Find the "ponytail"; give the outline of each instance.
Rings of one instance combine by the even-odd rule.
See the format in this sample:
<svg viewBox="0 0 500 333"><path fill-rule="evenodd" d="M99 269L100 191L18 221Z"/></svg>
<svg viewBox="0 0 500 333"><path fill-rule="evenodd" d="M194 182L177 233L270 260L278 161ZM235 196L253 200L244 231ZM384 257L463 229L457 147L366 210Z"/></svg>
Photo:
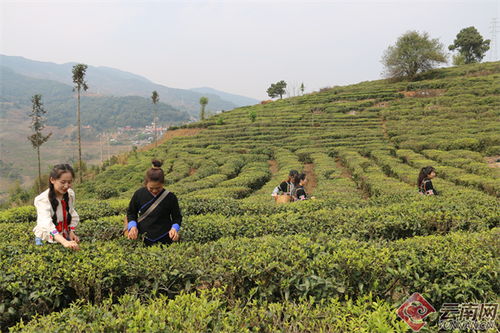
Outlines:
<svg viewBox="0 0 500 333"><path fill-rule="evenodd" d="M150 182L148 181L158 182L162 184L166 183L165 182L165 178L163 169L161 169L161 167L163 163L157 159L153 159L152 162L152 167L146 172L145 179L145 183Z"/></svg>

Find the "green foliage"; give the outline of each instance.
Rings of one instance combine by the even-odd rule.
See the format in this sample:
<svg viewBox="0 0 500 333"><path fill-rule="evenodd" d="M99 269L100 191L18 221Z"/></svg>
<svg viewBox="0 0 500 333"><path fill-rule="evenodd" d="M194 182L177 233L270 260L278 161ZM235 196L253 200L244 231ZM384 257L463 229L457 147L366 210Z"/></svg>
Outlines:
<svg viewBox="0 0 500 333"><path fill-rule="evenodd" d="M107 97L87 96L81 102L82 116L82 122L100 131L112 128L129 126L136 127L143 127L151 124L151 105L146 98L135 96L113 97ZM63 127L68 125L74 123L74 115L68 114L66 110L74 105L74 101L48 101L47 106L51 108L51 112L48 116L48 123L55 126ZM180 111L165 103L160 102L156 105L157 109L158 120L160 123L173 122L180 122L188 120L189 114Z"/></svg>
<svg viewBox="0 0 500 333"><path fill-rule="evenodd" d="M52 133L45 135L42 134L42 131L45 127L45 117L46 111L41 100L42 96L39 94L32 96L31 129L33 130L33 134L27 138L31 143L33 147L37 151L38 165L38 176L39 190L41 190L41 167L40 148L42 144L46 142L50 137Z"/></svg>
<svg viewBox="0 0 500 333"><path fill-rule="evenodd" d="M0 211L0 223L6 223L4 222L13 223L32 222L36 220L36 211L34 207L28 206L21 206L23 207L18 207Z"/></svg>
<svg viewBox="0 0 500 333"><path fill-rule="evenodd" d="M283 98L281 97L285 94L286 90L285 90L287 85L285 81L283 80L282 80L272 84L271 85L267 90L267 93L269 97L274 98L279 96L281 100Z"/></svg>
<svg viewBox="0 0 500 333"><path fill-rule="evenodd" d="M42 132L45 127L45 114L47 113L43 106L42 99L41 101L42 96L39 94L32 96L32 109L31 116L32 120L31 125L31 129L33 130L34 134L29 137L28 138L32 145L34 149L39 149L41 145L47 141L50 137L52 133L46 134L48 135L43 135Z"/></svg>
<svg viewBox="0 0 500 333"><path fill-rule="evenodd" d="M95 192L97 196L97 198L102 199L107 199L118 196L118 192L116 188L105 186L101 186L96 189Z"/></svg>
<svg viewBox="0 0 500 333"><path fill-rule="evenodd" d="M201 97L199 101L199 102L201 106L200 116L200 120L204 120L205 118L205 108L208 103L208 98L206 97Z"/></svg>
<svg viewBox="0 0 500 333"><path fill-rule="evenodd" d="M86 71L88 67L87 65L83 64L78 64L73 66L72 71L72 79L75 86L74 89L80 94L81 90L85 91L88 90L88 86L86 81L85 80Z"/></svg>
<svg viewBox="0 0 500 333"><path fill-rule="evenodd" d="M257 114L256 113L254 110L250 110L252 111L249 111L248 116L249 118L252 123L256 121Z"/></svg>
<svg viewBox="0 0 500 333"><path fill-rule="evenodd" d="M386 69L386 76L392 78L400 79L405 77L412 81L418 73L427 71L433 68L440 63L447 63L445 52L444 54L443 45L436 39L430 39L428 33L421 34L415 31L409 31L398 38L396 45L388 47L383 56L382 61Z"/></svg>
<svg viewBox="0 0 500 333"><path fill-rule="evenodd" d="M153 104L157 104L159 101L159 95L157 91L156 90L152 92L152 97L151 95L152 101Z"/></svg>
<svg viewBox="0 0 500 333"><path fill-rule="evenodd" d="M465 57L461 54L459 53L452 56L452 64L456 66L464 65L465 63Z"/></svg>
<svg viewBox="0 0 500 333"><path fill-rule="evenodd" d="M490 40L484 40L480 33L479 33L475 27L472 26L467 28L462 29L457 35L455 39L453 44L449 45L449 50L451 51L458 50L459 54L463 57L465 64L480 62L483 58L485 54L490 48Z"/></svg>
<svg viewBox="0 0 500 333"><path fill-rule="evenodd" d="M409 328L395 316L395 310L413 292L421 292L437 310L443 302L476 303L496 301L499 293L498 202L498 171L488 166L483 157L497 154L500 143L499 130L500 90L498 86L500 63L486 63L434 70L416 75L414 82L371 81L345 87L335 87L311 94L233 110L206 120L185 125L182 129L195 129L192 136L175 136L152 150L132 152L124 158L113 158L90 180L76 186L78 212L82 219L76 231L82 240L80 252L69 252L58 244L34 247L32 230L36 220L35 207L21 207L0 211L0 314L3 331L16 324L15 330L42 331L49 327L87 331L127 330L300 331L403 331ZM140 243L122 237L123 221L131 195L141 184L153 158L163 160L167 188L178 196L183 216L180 242L167 247L145 247ZM270 194L287 177L291 168L306 173L310 183L306 191L316 199L277 205ZM420 196L415 185L420 167L433 164L439 175L433 182L440 196ZM429 331L435 330L436 316L428 318ZM256 114L254 123L248 120L249 114ZM113 199L97 199L113 195Z"/></svg>
<svg viewBox="0 0 500 333"><path fill-rule="evenodd" d="M381 331L406 332L405 324L397 319L396 314L388 303L375 299L370 295L355 301L334 298L322 301L318 301L311 298L297 302L265 303L260 304L254 301L246 303L238 299L234 304L230 304L225 300L223 292L217 288L196 293L184 293L171 300L163 296L143 303L136 296L126 295L119 298L116 305L110 300L105 300L102 305L96 306L84 302L77 303L59 313L55 313L26 324L19 324L12 331L36 332L50 330L56 327L63 327L71 331L136 331L159 332L172 331L195 332L231 332L272 331L279 327L285 331L347 331L366 332ZM75 317L79 317L80 321L71 321Z"/></svg>
<svg viewBox="0 0 500 333"><path fill-rule="evenodd" d="M495 196L500 196L500 179L493 177L488 177L470 174L459 168L448 166L442 166L434 161L426 159L421 155L410 150L403 149L396 151L397 156L399 157L407 163L417 168L422 168L430 165L436 168L442 177L453 182L458 185L462 185L470 187L474 187L485 192ZM449 164L454 162L444 162ZM430 155L434 155L431 152Z"/></svg>
<svg viewBox="0 0 500 333"><path fill-rule="evenodd" d="M220 116L217 118L216 125L224 125L224 118L221 116Z"/></svg>
<svg viewBox="0 0 500 333"><path fill-rule="evenodd" d="M123 239L118 242L99 242L82 244L82 250L69 256L64 248L51 246L36 247L32 245L19 248L15 240L2 243L2 278L0 282L2 293L2 323L11 323L21 317L26 319L36 313L48 313L66 306L77 299L98 304L109 298L127 294L139 297L162 294L173 297L183 291L190 292L217 286L226 288L225 296L228 300L251 299L261 302L274 302L295 301L306 298L325 299L336 297L358 298L368 293L391 302L399 303L408 297L409 291L420 290L436 308L451 298L461 303L469 300L486 301L495 296L498 286L498 256L498 229L479 233L456 233L445 236L420 237L388 243L367 243L344 239L337 240L325 235L318 235L312 238L304 236L269 236L253 239L225 239L201 245L187 243L171 246L168 251L160 247L147 248ZM475 260L463 261L464 256ZM50 278L58 273L59 279Z"/></svg>

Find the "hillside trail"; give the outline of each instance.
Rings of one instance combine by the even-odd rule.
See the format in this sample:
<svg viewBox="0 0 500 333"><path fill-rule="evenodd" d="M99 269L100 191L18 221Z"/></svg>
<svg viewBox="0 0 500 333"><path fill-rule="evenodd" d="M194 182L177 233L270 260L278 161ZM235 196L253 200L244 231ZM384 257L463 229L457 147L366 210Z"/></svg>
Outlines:
<svg viewBox="0 0 500 333"><path fill-rule="evenodd" d="M383 119L382 120L382 125L383 135L385 139L389 140L389 137L387 129L387 120Z"/></svg>
<svg viewBox="0 0 500 333"><path fill-rule="evenodd" d="M204 129L198 128L190 128L188 129L178 129L170 131L167 131L158 141L158 145L160 145L171 139L175 137L181 137L192 136L196 135L202 131ZM154 142L152 143L144 146L137 150L140 151L146 151L155 148L155 144Z"/></svg>
<svg viewBox="0 0 500 333"><path fill-rule="evenodd" d="M341 171L340 176L340 177L349 179L350 180L355 183L351 173L350 172L342 163L339 158L335 158L336 167ZM369 193L363 190L359 189L357 189L357 190L359 194L363 199L368 200L370 197Z"/></svg>
<svg viewBox="0 0 500 333"><path fill-rule="evenodd" d="M278 164L276 160L268 160L269 168L270 171L273 177L279 172L279 169Z"/></svg>
<svg viewBox="0 0 500 333"><path fill-rule="evenodd" d="M306 189L306 193L311 194L313 193L317 185L317 177L314 171L314 163L308 163L304 164L304 172L307 176L307 183L305 187Z"/></svg>

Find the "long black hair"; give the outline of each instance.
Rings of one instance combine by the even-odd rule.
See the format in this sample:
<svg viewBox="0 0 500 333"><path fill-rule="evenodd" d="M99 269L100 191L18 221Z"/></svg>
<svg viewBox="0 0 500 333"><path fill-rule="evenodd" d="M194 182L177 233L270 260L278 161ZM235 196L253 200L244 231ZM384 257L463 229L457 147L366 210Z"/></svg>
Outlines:
<svg viewBox="0 0 500 333"><path fill-rule="evenodd" d="M288 177L288 179L283 181L283 182L287 182L287 183L289 182L293 183L296 176L300 174L298 172L297 170L290 170Z"/></svg>
<svg viewBox="0 0 500 333"><path fill-rule="evenodd" d="M61 175L69 171L74 179L75 175L72 167L68 164L58 164L53 167L50 173L49 178L49 190L48 197L54 212L52 219L54 224L57 225L57 215L56 213L59 203L56 197L54 186L50 180L51 179L58 180L61 176ZM71 220L71 216L69 212L69 195L67 191L63 196L63 200L66 202L66 206L68 225L70 224Z"/></svg>
<svg viewBox="0 0 500 333"><path fill-rule="evenodd" d="M301 181L306 179L306 174L304 173L299 174L295 175L294 180L293 178L293 182L295 186L299 186L300 182Z"/></svg>
<svg viewBox="0 0 500 333"><path fill-rule="evenodd" d="M419 174L417 181L418 188L420 188L423 181L433 172L435 172L435 168L431 166L427 166L422 168Z"/></svg>

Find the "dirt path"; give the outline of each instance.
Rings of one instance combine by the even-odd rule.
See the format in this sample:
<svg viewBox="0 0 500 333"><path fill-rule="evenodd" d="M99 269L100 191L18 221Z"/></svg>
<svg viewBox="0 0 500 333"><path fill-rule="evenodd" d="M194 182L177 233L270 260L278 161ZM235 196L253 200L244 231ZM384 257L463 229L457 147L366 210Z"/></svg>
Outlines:
<svg viewBox="0 0 500 333"><path fill-rule="evenodd" d="M496 155L498 156L485 157L486 162L487 162L489 167L494 168L500 168L500 155Z"/></svg>
<svg viewBox="0 0 500 333"><path fill-rule="evenodd" d="M387 121L388 120L382 119L382 124L383 134L384 138L388 140L390 139L387 131Z"/></svg>
<svg viewBox="0 0 500 333"><path fill-rule="evenodd" d="M310 194L313 193L317 185L317 177L314 171L314 164L312 163L306 163L308 164L304 164L304 172L307 176L307 183L305 187L306 189L306 193Z"/></svg>
<svg viewBox="0 0 500 333"><path fill-rule="evenodd" d="M351 174L346 167L344 167L340 160L341 159L335 158L336 166L340 171L341 169L341 174L340 176L344 178L347 178L352 180L352 176Z"/></svg>
<svg viewBox="0 0 500 333"><path fill-rule="evenodd" d="M191 128L189 129L179 129L171 131L167 131L158 141L158 145L159 145L175 137L178 137L193 136L201 132L204 129L198 128ZM141 147L138 151L146 151L151 149L155 147L154 143Z"/></svg>
<svg viewBox="0 0 500 333"><path fill-rule="evenodd" d="M272 176L276 175L279 171L279 169L278 164L276 160L268 160L269 168L272 175Z"/></svg>
<svg viewBox="0 0 500 333"><path fill-rule="evenodd" d="M352 182L356 183L352 177L352 175L349 171L341 162L339 158L336 158L335 160L336 166L340 171L341 169L341 173L340 175L341 177L350 179ZM367 192L360 189L357 190L361 197L366 200L369 199L370 195Z"/></svg>

